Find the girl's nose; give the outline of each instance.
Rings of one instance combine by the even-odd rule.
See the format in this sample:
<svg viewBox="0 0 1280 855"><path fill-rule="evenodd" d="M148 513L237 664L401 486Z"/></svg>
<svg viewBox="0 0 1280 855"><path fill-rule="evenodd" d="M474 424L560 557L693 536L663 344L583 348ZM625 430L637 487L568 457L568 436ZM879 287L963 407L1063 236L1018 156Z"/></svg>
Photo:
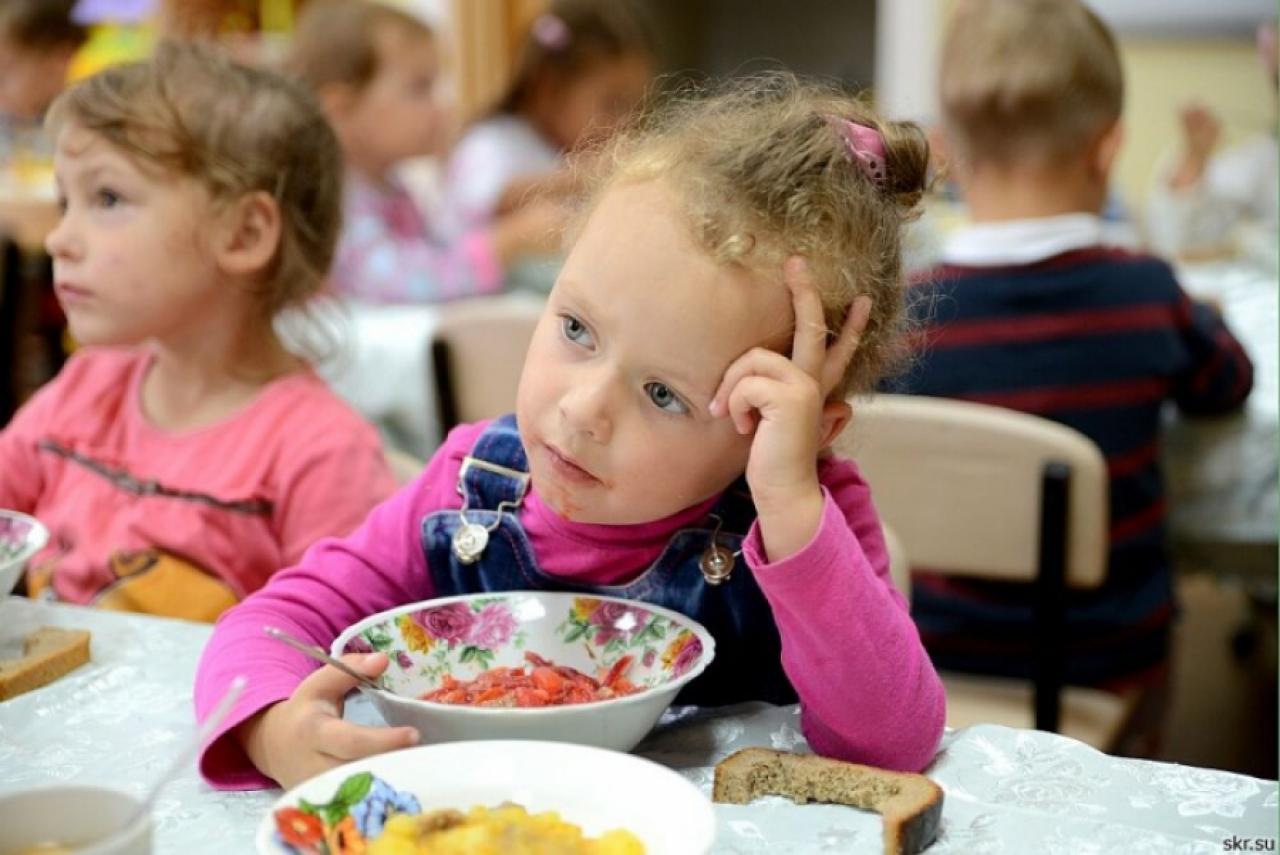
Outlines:
<svg viewBox="0 0 1280 855"><path fill-rule="evenodd" d="M560 401L560 411L566 423L575 433L584 434L596 442L607 442L611 434L613 419L611 385L609 379L601 376L581 376L570 384Z"/></svg>
<svg viewBox="0 0 1280 855"><path fill-rule="evenodd" d="M56 226L45 238L45 249L49 256L54 259L71 257L78 243L74 235L74 225L68 212L64 210L61 215Z"/></svg>

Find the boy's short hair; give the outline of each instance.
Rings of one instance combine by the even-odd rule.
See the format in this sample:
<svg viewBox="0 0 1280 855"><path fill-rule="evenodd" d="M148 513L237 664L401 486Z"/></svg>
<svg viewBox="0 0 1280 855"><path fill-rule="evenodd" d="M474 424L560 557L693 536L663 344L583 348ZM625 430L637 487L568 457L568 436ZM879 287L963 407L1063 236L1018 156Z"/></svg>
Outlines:
<svg viewBox="0 0 1280 855"><path fill-rule="evenodd" d="M316 91L330 84L345 84L360 89L372 81L379 69L378 41L383 32L392 31L415 38L430 39L435 35L428 24L410 13L383 3L369 0L311 0L302 12L292 37L287 69Z"/></svg>
<svg viewBox="0 0 1280 855"><path fill-rule="evenodd" d="M1050 162L1080 151L1120 118L1123 98L1123 77L1116 41L1107 26L1079 0L959 0L944 39L940 67L940 96L944 129L957 157L969 163L1007 164L1017 159Z"/></svg>
<svg viewBox="0 0 1280 855"><path fill-rule="evenodd" d="M0 4L0 41L16 47L34 51L42 51L65 47L79 48L87 39L87 29L71 19L76 0L3 0Z"/></svg>

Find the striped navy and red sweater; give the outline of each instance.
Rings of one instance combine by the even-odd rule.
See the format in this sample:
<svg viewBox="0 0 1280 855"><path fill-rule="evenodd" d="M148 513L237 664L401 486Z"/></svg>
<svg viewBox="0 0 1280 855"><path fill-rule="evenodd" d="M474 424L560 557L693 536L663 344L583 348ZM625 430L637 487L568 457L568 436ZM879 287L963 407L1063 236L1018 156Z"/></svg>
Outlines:
<svg viewBox="0 0 1280 855"><path fill-rule="evenodd" d="M943 266L924 275L908 293L917 344L913 364L889 385L895 391L976 401L1034 413L1076 428L1094 440L1105 455L1110 478L1110 556L1106 584L1097 591L1071 594L1068 609L1068 681L1086 684L1121 684L1160 666L1165 660L1174 601L1166 533L1166 498L1159 460L1161 411L1170 401L1186 414L1217 414L1239 407L1253 386L1250 360L1214 310L1188 299L1168 265L1155 258L1104 247L1086 247L1027 264L979 267ZM1020 676L1026 675L1031 621L1029 589L1016 585L963 582L924 574L917 575L912 611L937 667Z"/></svg>

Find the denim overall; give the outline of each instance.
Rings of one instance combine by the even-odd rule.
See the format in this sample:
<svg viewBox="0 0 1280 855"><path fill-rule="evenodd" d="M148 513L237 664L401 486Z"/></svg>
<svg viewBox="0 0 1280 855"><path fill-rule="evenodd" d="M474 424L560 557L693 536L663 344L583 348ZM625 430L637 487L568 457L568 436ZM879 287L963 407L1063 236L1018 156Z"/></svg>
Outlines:
<svg viewBox="0 0 1280 855"><path fill-rule="evenodd" d="M422 543L436 596L508 590L556 590L617 597L656 604L690 616L703 624L716 641L716 658L706 671L682 690L676 703L714 706L759 699L777 704L792 703L798 699L780 664L781 644L771 609L741 556L728 578L718 585L708 584L699 565L716 529L713 513L722 521L715 543L736 553L756 513L743 481L736 483L720 498L701 527L678 530L655 562L629 584L592 586L573 584L542 573L516 512L527 485L527 461L513 416L508 415L492 423L479 437L462 471L460 490L466 499L465 521L487 527L498 523L477 561L465 565L453 554L452 538L464 521L458 510L440 511L427 516L422 523ZM497 471L483 464L495 465L509 472ZM508 503L504 513L497 512L502 502Z"/></svg>

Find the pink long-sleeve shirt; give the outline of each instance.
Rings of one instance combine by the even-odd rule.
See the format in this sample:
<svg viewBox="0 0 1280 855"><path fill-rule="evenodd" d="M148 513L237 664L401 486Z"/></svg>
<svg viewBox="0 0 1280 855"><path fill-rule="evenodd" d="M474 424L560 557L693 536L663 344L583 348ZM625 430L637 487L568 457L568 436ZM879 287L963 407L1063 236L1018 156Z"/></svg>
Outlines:
<svg viewBox="0 0 1280 855"><path fill-rule="evenodd" d="M920 770L932 759L946 718L944 689L922 646L905 601L891 582L882 531L866 485L852 461L824 458L818 469L825 497L823 517L813 540L792 557L768 562L756 523L744 542L743 557L772 608L782 641L782 664L801 701L803 730L813 749L820 754L893 769ZM267 587L222 616L199 664L195 690L197 717L203 720L237 674L246 674L250 683L234 710L201 753L200 770L212 785L229 790L270 786L272 782L254 768L230 731L257 712L288 697L315 665L312 661L263 635L261 627L269 623L327 648L345 627L375 612L434 596L420 540L421 520L433 512L461 507L456 487L460 465L486 424L480 423L456 428L418 479L378 507L350 537L317 542L298 565L276 575ZM703 518L715 499L653 523L619 526L572 523L558 516L540 500L535 484L518 513L543 571L569 581L602 585L623 584L655 561L674 532Z"/></svg>

